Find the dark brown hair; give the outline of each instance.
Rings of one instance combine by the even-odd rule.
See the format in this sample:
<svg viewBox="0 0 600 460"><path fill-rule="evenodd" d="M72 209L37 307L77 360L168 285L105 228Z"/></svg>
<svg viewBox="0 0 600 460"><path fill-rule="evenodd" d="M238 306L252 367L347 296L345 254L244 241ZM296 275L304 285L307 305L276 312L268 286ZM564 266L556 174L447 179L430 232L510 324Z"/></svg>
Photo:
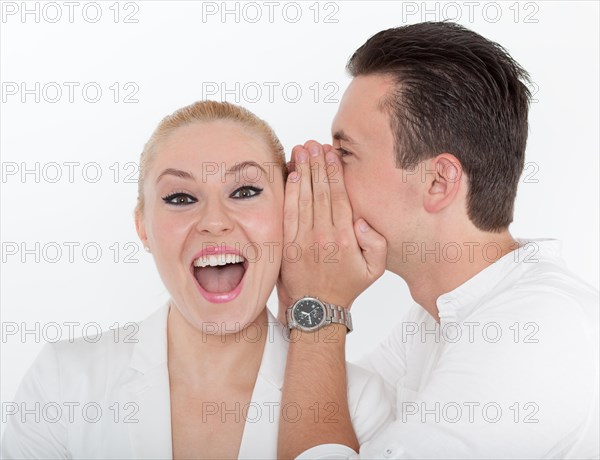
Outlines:
<svg viewBox="0 0 600 460"><path fill-rule="evenodd" d="M504 48L474 32L452 22L426 22L381 31L373 36L354 53L346 66L352 77L375 74L392 76L395 82L394 90L381 101L381 107L389 113L395 141L396 166L405 169L414 168L422 161L444 152L453 154L461 163L469 182L467 209L469 217L475 226L484 231L502 231L512 222L518 182L524 166L524 156L528 131L528 109L531 95L527 85L530 75L515 62Z"/></svg>

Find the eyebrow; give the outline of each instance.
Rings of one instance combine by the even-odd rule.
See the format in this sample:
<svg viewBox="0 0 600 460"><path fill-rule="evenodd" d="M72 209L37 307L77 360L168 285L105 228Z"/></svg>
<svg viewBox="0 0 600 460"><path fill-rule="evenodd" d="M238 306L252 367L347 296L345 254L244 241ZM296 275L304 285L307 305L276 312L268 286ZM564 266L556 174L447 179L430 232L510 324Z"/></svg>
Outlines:
<svg viewBox="0 0 600 460"><path fill-rule="evenodd" d="M259 168L265 174L267 174L267 172L261 165L254 161L243 161L245 162L237 163L226 171L224 175L233 174L247 167L252 166Z"/></svg>
<svg viewBox="0 0 600 460"><path fill-rule="evenodd" d="M189 172L173 168L167 168L159 175L156 181L158 183L160 179L164 176L169 175L171 175L185 179L191 180L195 180L195 178L193 174Z"/></svg>
<svg viewBox="0 0 600 460"><path fill-rule="evenodd" d="M335 140L342 141L352 144L356 144L356 142L342 130L339 130L334 133L333 137Z"/></svg>
<svg viewBox="0 0 600 460"><path fill-rule="evenodd" d="M156 184L163 176L170 175L189 180L196 180L193 174L189 172L173 168L167 168L157 177ZM259 168L265 175L267 172L261 165L254 161L245 161L240 163L237 163L226 171L225 174L226 175L234 174L242 170L247 167L252 166Z"/></svg>

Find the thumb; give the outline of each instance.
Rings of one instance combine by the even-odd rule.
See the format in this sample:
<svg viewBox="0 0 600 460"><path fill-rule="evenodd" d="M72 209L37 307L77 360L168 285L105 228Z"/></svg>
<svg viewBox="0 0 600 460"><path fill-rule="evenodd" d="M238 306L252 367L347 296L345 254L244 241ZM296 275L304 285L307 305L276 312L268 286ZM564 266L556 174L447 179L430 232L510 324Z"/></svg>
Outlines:
<svg viewBox="0 0 600 460"><path fill-rule="evenodd" d="M365 220L361 218L354 223L354 230L357 241L360 247L367 266L367 270L372 277L373 281L381 276L385 270L387 254L387 243L384 237L373 229Z"/></svg>

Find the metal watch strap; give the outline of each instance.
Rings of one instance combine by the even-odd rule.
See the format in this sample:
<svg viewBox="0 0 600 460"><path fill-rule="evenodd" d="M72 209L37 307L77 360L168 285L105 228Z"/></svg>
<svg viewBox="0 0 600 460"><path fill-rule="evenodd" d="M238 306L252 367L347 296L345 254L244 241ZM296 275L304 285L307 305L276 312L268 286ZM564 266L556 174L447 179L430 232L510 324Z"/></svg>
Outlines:
<svg viewBox="0 0 600 460"><path fill-rule="evenodd" d="M348 333L353 330L352 319L350 313L346 308L324 302L322 302L327 310L327 316L331 322L345 325L348 329Z"/></svg>

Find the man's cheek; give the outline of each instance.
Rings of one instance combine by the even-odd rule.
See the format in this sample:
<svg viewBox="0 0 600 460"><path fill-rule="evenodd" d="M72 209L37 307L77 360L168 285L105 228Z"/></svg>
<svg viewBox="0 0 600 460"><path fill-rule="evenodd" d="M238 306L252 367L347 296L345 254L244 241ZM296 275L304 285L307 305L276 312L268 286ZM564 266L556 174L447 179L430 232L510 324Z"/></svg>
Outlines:
<svg viewBox="0 0 600 460"><path fill-rule="evenodd" d="M369 205L368 198L364 192L359 185L354 185L351 180L350 184L347 182L345 183L348 196L352 208L353 214L353 220L361 216L361 213L365 210L365 206Z"/></svg>

